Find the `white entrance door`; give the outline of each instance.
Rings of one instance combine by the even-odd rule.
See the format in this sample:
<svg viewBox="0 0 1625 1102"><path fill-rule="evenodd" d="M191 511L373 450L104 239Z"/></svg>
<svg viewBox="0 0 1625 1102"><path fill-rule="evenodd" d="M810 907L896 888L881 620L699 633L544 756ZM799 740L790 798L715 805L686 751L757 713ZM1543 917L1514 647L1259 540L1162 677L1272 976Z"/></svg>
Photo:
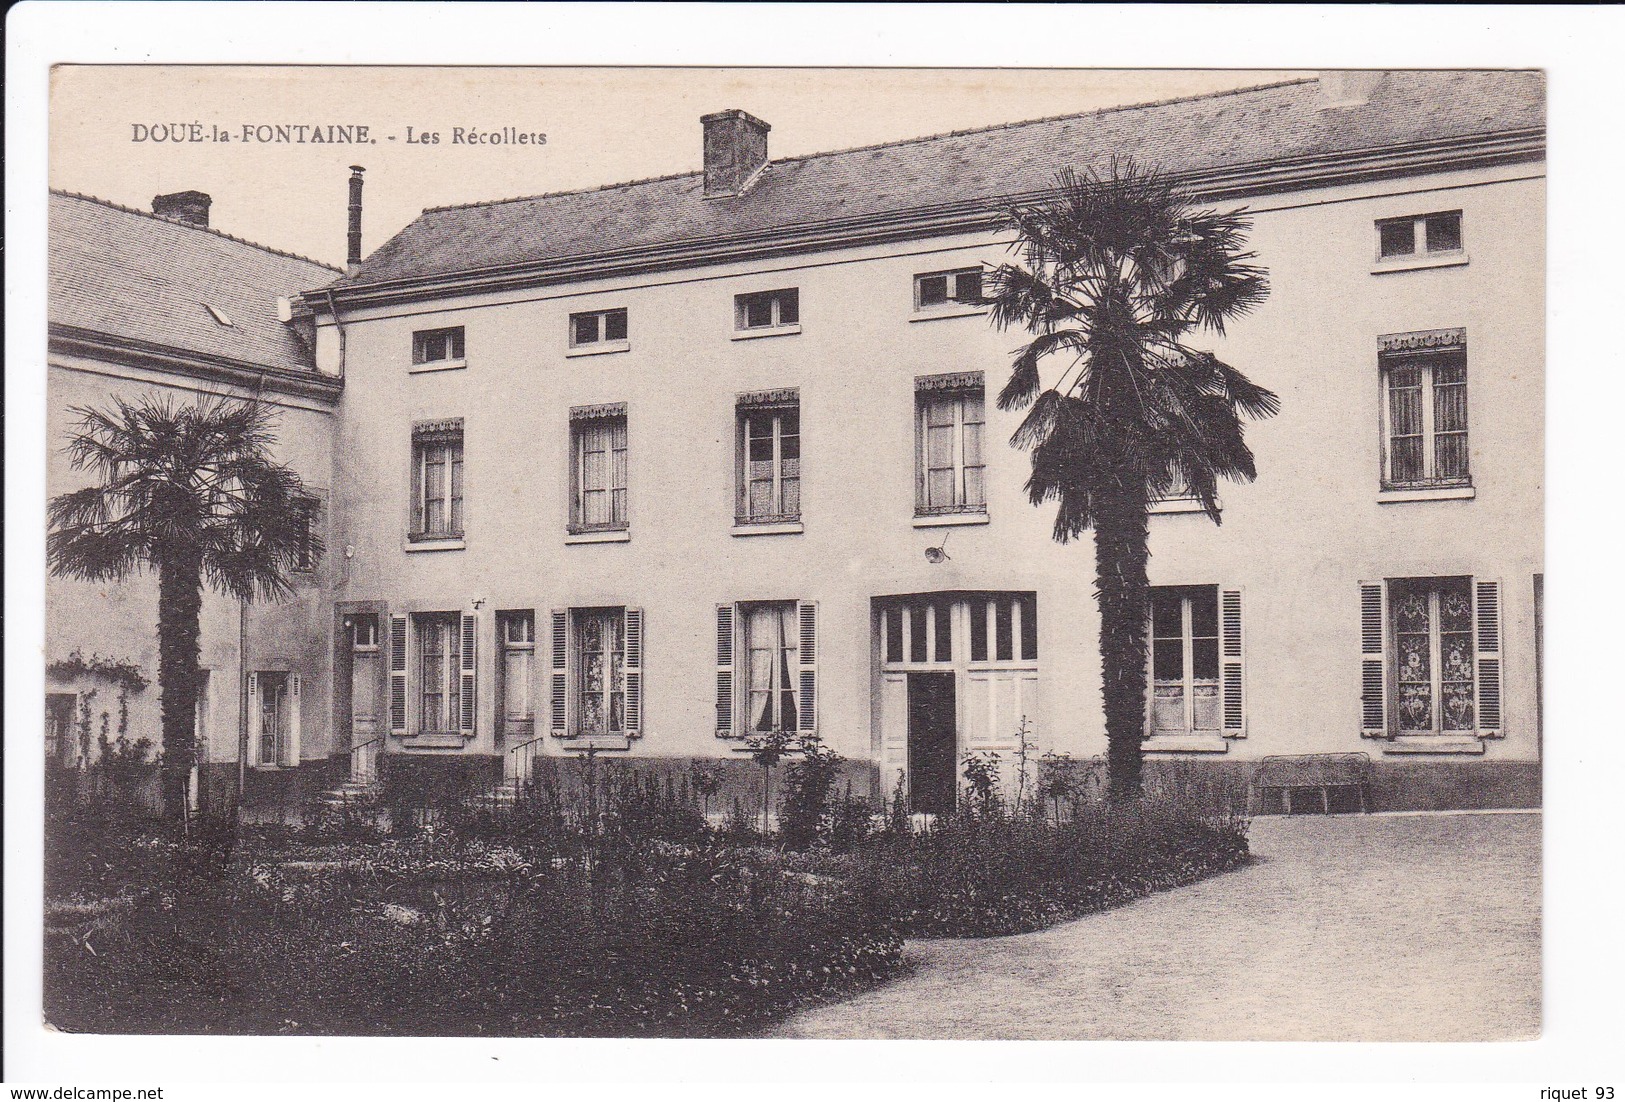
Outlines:
<svg viewBox="0 0 1625 1102"><path fill-rule="evenodd" d="M889 797L901 778L905 794L910 791L909 673L951 672L955 677L956 729L955 771L961 772L966 754L997 754L1005 796L1013 795L1017 781L1017 755L1024 725L1030 753L1035 753L1038 730L1038 661L1036 596L1030 593L952 593L891 598L878 602L879 705L882 781Z"/></svg>

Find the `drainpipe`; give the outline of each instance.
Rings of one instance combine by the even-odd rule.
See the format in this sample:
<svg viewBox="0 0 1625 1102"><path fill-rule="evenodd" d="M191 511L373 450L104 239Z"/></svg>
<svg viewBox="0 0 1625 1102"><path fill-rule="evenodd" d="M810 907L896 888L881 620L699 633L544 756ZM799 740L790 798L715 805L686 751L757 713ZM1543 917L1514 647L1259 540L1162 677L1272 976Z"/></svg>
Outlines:
<svg viewBox="0 0 1625 1102"><path fill-rule="evenodd" d="M332 288L323 288L338 336L338 374L341 378L346 375L347 365L346 346L346 332L335 303Z"/></svg>
<svg viewBox="0 0 1625 1102"><path fill-rule="evenodd" d="M246 787L246 763L249 750L248 741L249 719L247 643L249 600L239 599L239 672L238 747L238 768L237 789L239 809ZM265 372L260 372L252 401L257 406L261 399L265 381Z"/></svg>

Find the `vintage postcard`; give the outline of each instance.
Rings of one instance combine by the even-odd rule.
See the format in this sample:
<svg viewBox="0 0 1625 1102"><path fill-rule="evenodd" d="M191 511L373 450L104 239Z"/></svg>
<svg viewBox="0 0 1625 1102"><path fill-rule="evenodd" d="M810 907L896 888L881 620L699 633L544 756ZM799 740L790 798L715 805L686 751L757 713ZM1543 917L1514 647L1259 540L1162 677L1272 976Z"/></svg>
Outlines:
<svg viewBox="0 0 1625 1102"><path fill-rule="evenodd" d="M46 478L43 1022L67 1033L442 1037L1510 1041L1541 1034L1546 74L1532 69L1189 70L62 66L51 72Z"/></svg>

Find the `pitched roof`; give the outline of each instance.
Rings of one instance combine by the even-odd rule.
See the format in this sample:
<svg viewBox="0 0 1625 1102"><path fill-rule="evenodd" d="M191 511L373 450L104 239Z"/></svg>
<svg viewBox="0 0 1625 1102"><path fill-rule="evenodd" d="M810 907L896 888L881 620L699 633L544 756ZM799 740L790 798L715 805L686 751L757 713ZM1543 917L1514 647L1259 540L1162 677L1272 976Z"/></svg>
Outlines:
<svg viewBox="0 0 1625 1102"><path fill-rule="evenodd" d="M215 231L73 193L52 190L49 202L49 322L54 326L67 326L113 337L267 367L309 372L315 367L310 352L278 317L277 300L331 282L339 271L311 260L264 247ZM211 307L232 324L217 322Z"/></svg>
<svg viewBox="0 0 1625 1102"><path fill-rule="evenodd" d="M1406 71L1384 73L1364 105L1326 110L1316 78L1196 97L1111 109L774 161L753 187L737 199L702 199L703 173L696 172L587 190L430 209L373 253L339 288L618 253L932 208L990 202L1047 189L1061 168L1103 167L1114 154L1169 173L1200 174L1312 157L1544 127L1544 80L1538 71Z"/></svg>

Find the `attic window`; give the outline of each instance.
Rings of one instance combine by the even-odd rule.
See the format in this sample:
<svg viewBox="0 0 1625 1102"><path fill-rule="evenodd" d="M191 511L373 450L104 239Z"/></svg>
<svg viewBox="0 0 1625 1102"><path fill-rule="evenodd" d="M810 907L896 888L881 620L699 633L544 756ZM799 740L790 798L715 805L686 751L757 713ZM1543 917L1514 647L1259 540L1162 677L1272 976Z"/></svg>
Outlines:
<svg viewBox="0 0 1625 1102"><path fill-rule="evenodd" d="M233 328L234 324L228 315L214 305L207 303L201 303L213 318L215 322L224 327Z"/></svg>

